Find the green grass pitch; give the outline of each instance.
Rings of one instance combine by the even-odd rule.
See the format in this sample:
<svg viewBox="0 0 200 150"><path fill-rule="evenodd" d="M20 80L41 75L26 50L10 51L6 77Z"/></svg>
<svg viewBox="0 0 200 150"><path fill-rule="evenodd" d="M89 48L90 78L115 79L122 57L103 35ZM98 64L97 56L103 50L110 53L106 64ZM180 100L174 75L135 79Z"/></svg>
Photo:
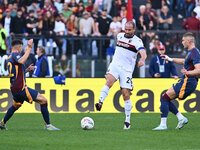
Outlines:
<svg viewBox="0 0 200 150"><path fill-rule="evenodd" d="M7 123L8 131L0 131L0 150L200 150L200 113L189 113L183 114L189 119L189 123L181 130L176 130L177 120L176 116L170 114L168 118L168 130L164 131L152 131L152 128L156 127L160 122L160 114L146 113L132 114L131 121L132 126L130 130L123 130L124 113L107 114L103 113L81 113L77 114L50 114L51 122L52 124L61 129L61 131L43 131L43 122L41 114L15 114ZM92 117L95 123L94 129L90 130L83 130L80 126L80 120L86 116ZM5 114L0 113L1 119Z"/></svg>

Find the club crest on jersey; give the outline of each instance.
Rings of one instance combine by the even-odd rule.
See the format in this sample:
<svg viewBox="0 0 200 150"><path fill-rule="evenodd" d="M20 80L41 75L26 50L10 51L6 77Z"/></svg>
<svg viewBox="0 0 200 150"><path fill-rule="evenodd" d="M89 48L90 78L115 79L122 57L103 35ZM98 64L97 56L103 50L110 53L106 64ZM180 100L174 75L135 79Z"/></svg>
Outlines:
<svg viewBox="0 0 200 150"><path fill-rule="evenodd" d="M129 40L128 43L131 43L132 41L133 40Z"/></svg>

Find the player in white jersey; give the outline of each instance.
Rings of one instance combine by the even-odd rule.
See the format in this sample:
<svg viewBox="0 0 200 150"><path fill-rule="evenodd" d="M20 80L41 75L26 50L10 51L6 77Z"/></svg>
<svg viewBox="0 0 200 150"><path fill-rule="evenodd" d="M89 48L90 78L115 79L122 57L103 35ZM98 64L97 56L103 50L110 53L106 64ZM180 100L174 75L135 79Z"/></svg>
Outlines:
<svg viewBox="0 0 200 150"><path fill-rule="evenodd" d="M138 67L140 67L144 65L147 56L143 44L142 40L135 35L134 34L135 30L136 30L134 22L130 21L128 21L125 25L125 33L119 33L117 37L117 43L115 53L112 61L106 73L106 83L102 89L100 94L99 101L99 102L95 104L96 110L100 111L104 100L107 96L109 92L109 90L115 82L119 79L121 89L125 105L124 108L125 108L125 112L126 118L124 124L124 129L130 129L130 119L132 106L130 98L130 93L133 89L132 82L132 76L135 66L137 55L139 52L141 56L141 58L138 63Z"/></svg>

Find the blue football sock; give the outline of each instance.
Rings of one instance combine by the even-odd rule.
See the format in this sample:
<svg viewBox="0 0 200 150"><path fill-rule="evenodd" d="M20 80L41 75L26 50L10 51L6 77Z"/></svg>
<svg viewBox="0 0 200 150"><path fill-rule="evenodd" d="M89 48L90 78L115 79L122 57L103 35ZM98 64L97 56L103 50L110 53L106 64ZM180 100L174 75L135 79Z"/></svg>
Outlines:
<svg viewBox="0 0 200 150"><path fill-rule="evenodd" d="M169 104L169 109L172 113L176 115L178 112L178 110L176 106L170 101Z"/></svg>
<svg viewBox="0 0 200 150"><path fill-rule="evenodd" d="M39 105L41 106L41 112L44 120L46 124L50 124L49 113L47 106L47 104L43 105Z"/></svg>
<svg viewBox="0 0 200 150"><path fill-rule="evenodd" d="M166 117L168 116L169 108L169 102L163 97L161 97L161 108L160 106L161 114L161 118Z"/></svg>
<svg viewBox="0 0 200 150"><path fill-rule="evenodd" d="M12 116L17 109L13 106L11 106L8 110L3 120L4 124L6 124L6 123Z"/></svg>

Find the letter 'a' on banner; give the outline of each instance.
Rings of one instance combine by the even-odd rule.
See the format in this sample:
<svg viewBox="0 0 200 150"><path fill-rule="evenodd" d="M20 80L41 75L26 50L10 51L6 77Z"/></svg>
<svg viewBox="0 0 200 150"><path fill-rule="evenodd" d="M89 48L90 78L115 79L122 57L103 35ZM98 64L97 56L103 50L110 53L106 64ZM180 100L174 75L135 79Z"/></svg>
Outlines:
<svg viewBox="0 0 200 150"><path fill-rule="evenodd" d="M127 7L127 21L132 21L133 19L133 13L132 4L132 0L128 0Z"/></svg>

